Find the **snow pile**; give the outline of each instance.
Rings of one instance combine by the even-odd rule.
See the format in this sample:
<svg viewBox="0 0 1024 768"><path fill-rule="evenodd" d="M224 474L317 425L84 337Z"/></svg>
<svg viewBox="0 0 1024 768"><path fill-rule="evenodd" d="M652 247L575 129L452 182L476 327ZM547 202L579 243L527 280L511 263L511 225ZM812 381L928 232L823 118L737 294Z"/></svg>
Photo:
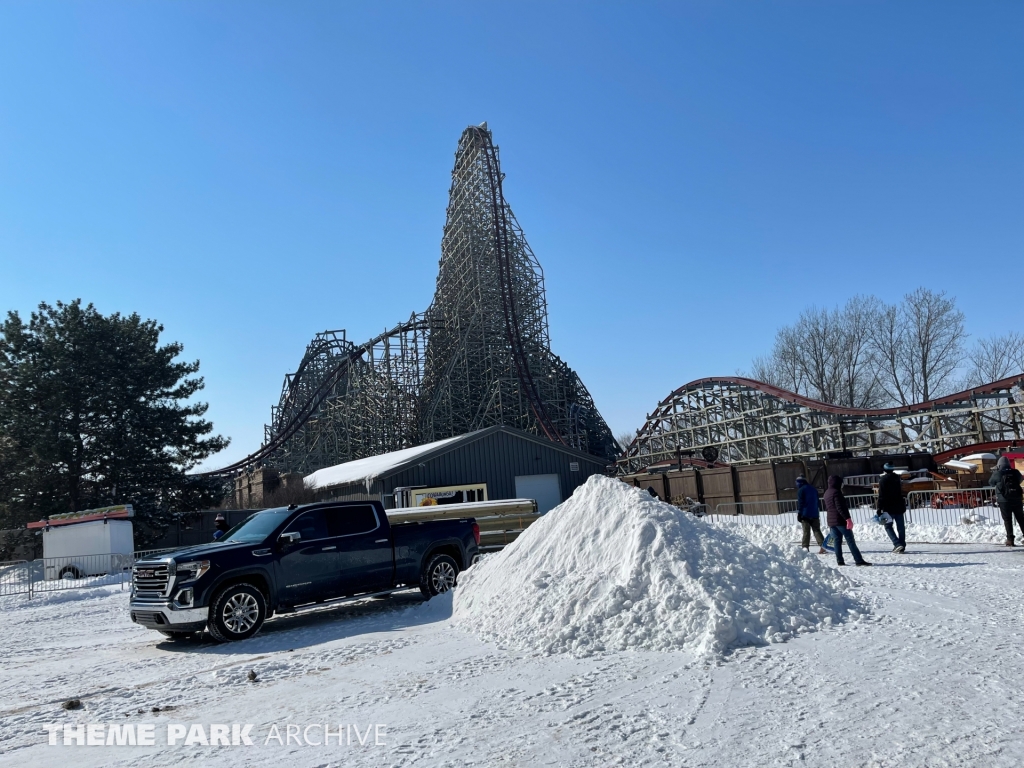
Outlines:
<svg viewBox="0 0 1024 768"><path fill-rule="evenodd" d="M863 609L847 595L848 579L798 548L760 547L731 532L710 525L617 480L594 475L572 497L529 527L514 543L465 572L454 595L453 622L487 639L524 650L581 655L607 650L638 649L662 650L685 649L704 655L720 654L734 647L784 641L793 635L854 617Z"/></svg>

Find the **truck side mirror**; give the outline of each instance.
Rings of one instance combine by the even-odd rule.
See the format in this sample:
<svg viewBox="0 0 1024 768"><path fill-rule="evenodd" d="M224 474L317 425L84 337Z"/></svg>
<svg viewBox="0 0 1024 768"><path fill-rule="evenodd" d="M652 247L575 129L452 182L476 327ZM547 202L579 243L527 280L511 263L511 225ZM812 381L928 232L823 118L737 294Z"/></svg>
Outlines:
<svg viewBox="0 0 1024 768"><path fill-rule="evenodd" d="M301 534L295 530L291 532L284 533L279 537L279 541L283 546L287 546L301 540Z"/></svg>

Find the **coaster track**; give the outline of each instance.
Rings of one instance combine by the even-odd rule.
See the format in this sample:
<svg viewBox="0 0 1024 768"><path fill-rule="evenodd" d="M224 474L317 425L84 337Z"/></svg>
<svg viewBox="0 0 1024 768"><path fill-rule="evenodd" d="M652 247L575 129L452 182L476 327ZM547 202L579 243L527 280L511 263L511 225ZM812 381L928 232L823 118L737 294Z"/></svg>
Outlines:
<svg viewBox="0 0 1024 768"><path fill-rule="evenodd" d="M430 308L361 345L350 343L343 330L319 333L310 343L295 373L286 376L278 406L274 407L261 449L226 467L204 474L226 475L267 465L284 472L308 473L319 468L437 440L497 424L512 426L612 461L615 455L614 438L579 378L550 348L543 274L503 194L498 150L485 124L466 128L457 148L435 295Z"/></svg>
<svg viewBox="0 0 1024 768"><path fill-rule="evenodd" d="M824 458L829 454L848 452L853 455L922 452L953 455L957 450L983 444L1008 445L1024 440L1024 373L944 397L902 407L861 410L829 404L751 379L739 377L715 377L696 380L677 389L659 403L617 464L622 475L638 472L655 463L710 450L720 461L737 464L806 458Z"/></svg>
<svg viewBox="0 0 1024 768"><path fill-rule="evenodd" d="M345 397L344 386L358 374L383 367L383 361L391 361L390 349L395 346L404 347L410 337L425 336L428 327L424 316L414 314L411 319L357 346L345 340L344 331L329 331L318 334L310 343L295 373L286 376L279 405L272 409L272 421L266 428L267 439L258 450L231 465L201 474L208 475L226 475L264 465L271 457L286 450L290 441L294 441L308 428L315 415L333 398ZM318 441L315 437L302 442L308 455ZM398 449L389 447L382 451Z"/></svg>

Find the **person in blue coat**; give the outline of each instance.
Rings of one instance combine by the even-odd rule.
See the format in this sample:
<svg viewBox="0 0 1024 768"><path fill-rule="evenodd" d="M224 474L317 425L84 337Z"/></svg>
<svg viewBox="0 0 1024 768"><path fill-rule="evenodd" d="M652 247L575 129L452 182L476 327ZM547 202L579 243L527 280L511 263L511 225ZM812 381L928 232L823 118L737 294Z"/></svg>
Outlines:
<svg viewBox="0 0 1024 768"><path fill-rule="evenodd" d="M797 492L797 520L802 524L802 541L801 545L805 550L809 550L810 536L812 532L819 547L819 554L825 554L824 539L820 526L819 498L817 490L813 485L809 484L804 476L800 475L796 478Z"/></svg>

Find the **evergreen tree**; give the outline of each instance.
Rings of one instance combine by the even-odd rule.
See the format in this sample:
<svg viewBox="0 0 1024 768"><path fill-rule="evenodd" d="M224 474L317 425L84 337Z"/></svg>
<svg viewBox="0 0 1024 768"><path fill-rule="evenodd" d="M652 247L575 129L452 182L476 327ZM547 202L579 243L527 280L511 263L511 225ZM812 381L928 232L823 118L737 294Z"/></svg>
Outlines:
<svg viewBox="0 0 1024 768"><path fill-rule="evenodd" d="M145 544L160 537L175 514L216 504L220 490L215 484L185 474L198 463L227 446L229 440L212 434L212 424L202 418L209 406L191 399L204 387L197 362L176 361L183 349L181 343L159 344L163 326L135 315L104 315L78 301L39 306L26 324L15 311L0 325L0 528L15 528L47 515L130 502L136 510L136 539Z"/></svg>

